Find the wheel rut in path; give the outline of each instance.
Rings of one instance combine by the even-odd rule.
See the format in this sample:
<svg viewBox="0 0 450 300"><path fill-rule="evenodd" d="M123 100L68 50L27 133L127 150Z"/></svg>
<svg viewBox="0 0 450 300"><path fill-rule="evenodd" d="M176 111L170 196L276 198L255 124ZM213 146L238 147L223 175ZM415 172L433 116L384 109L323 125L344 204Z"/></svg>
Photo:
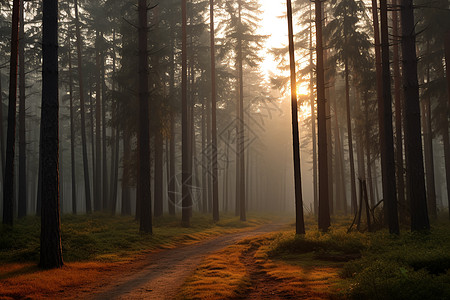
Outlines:
<svg viewBox="0 0 450 300"><path fill-rule="evenodd" d="M235 243L240 240L253 237L275 231L280 230L286 224L267 224L253 230L224 235L213 239L194 244L172 249L149 255L146 259L149 262L143 265L145 266L133 273L124 274L124 277L113 283L109 283L102 289L98 293L91 295L90 299L173 299L186 279L196 268L201 262L204 257L213 252L217 251Z"/></svg>

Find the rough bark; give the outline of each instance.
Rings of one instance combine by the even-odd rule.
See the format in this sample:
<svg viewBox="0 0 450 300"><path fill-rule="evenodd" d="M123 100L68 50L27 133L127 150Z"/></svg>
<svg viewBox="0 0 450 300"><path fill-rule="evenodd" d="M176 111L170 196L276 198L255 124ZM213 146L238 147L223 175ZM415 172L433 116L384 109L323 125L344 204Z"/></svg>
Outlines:
<svg viewBox="0 0 450 300"><path fill-rule="evenodd" d="M42 94L41 125L43 129L42 139L42 153L41 158L43 162L42 167L42 205L41 226L40 249L40 259L39 266L46 269L53 268L58 268L63 265L61 239L60 211L59 202L59 161L58 112L59 108L58 95L58 0L43 0L43 40L42 45L43 53Z"/></svg>
<svg viewBox="0 0 450 300"><path fill-rule="evenodd" d="M139 72L139 108L138 153L139 157L138 172L138 182L139 198L136 200L140 202L140 232L152 233L152 216L150 178L150 149L149 144L150 140L149 129L149 87L148 72L149 72L147 43L148 39L148 27L147 0L138 0L139 28L138 26Z"/></svg>
<svg viewBox="0 0 450 300"><path fill-rule="evenodd" d="M403 73L403 83L405 99L405 147L407 171L406 178L408 197L411 206L411 228L413 231L422 230L429 230L430 227L427 208L427 200L425 186L421 132L420 116L419 89L417 74L417 62L415 36L414 9L412 0L401 0L402 41Z"/></svg>
<svg viewBox="0 0 450 300"><path fill-rule="evenodd" d="M394 9L392 11L393 42L393 66L394 92L395 114L395 143L396 167L397 189L399 208L399 213L402 220L406 218L406 207L405 191L403 150L402 129L403 117L402 113L403 107L403 101L401 89L400 59L399 50L400 39L399 34L399 28L397 8L397 0L393 0L392 3Z"/></svg>
<svg viewBox="0 0 450 300"><path fill-rule="evenodd" d="M18 35L19 31L19 15L21 0L13 0L11 44L10 61L10 79L9 90L8 113L7 143L6 146L6 157L5 174L3 182L3 224L13 225L13 214L14 192L14 167L15 145L16 110L17 86L18 45L19 41Z"/></svg>
<svg viewBox="0 0 450 300"><path fill-rule="evenodd" d="M328 170L327 145L326 116L326 105L324 71L323 48L323 31L322 8L322 1L315 1L315 12L316 34L316 65L317 94L318 118L318 151L319 173L319 209L318 226L320 230L327 231L330 225L329 197Z"/></svg>
<svg viewBox="0 0 450 300"><path fill-rule="evenodd" d="M387 0L380 0L381 37L382 61L382 86L383 96L378 106L380 118L380 137L383 185L383 197L385 202L389 228L390 233L399 234L399 229L397 207L395 168L392 117L392 108L391 81L389 53L388 19L387 16Z"/></svg>
<svg viewBox="0 0 450 300"><path fill-rule="evenodd" d="M298 115L297 92L296 70L295 63L295 51L293 35L293 28L292 11L291 0L287 0L287 8L288 30L289 43L290 65L291 96L291 110L292 124L293 146L294 179L295 195L296 226L296 234L305 234L305 229L303 211L303 204L301 180L299 136Z"/></svg>

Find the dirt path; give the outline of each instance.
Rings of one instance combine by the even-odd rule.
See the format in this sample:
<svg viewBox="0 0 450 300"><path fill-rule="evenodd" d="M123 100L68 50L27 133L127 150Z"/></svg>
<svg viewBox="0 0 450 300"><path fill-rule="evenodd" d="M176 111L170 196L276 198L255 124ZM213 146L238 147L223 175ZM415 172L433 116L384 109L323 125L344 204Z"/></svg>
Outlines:
<svg viewBox="0 0 450 300"><path fill-rule="evenodd" d="M148 261L141 270L136 270L130 274L124 274L123 278L113 283L109 283L101 289L98 293L91 295L90 299L173 299L184 282L187 277L192 273L201 262L204 257L211 253L226 247L240 240L253 237L274 231L280 230L284 225L278 224L267 224L254 230L225 235L217 238L199 243L157 253L149 256Z"/></svg>
<svg viewBox="0 0 450 300"><path fill-rule="evenodd" d="M255 258L255 254L258 249L260 245L254 243L250 248L243 252L240 259L243 263L248 271L251 283L251 288L241 295L232 300L245 299L269 299L273 300L280 299L297 299L294 294L290 291L284 291L280 292L278 288L279 288L280 282L274 278L270 276L265 272L263 267L259 264Z"/></svg>

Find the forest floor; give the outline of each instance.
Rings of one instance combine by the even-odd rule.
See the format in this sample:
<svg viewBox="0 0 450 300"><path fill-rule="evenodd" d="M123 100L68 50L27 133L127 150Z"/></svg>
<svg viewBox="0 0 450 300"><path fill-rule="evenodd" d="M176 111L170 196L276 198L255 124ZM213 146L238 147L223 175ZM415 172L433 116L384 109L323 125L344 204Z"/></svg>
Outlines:
<svg viewBox="0 0 450 300"><path fill-rule="evenodd" d="M139 271L148 266L150 257L164 253L168 250L195 244L229 234L244 233L272 221L269 215L250 215L248 222L240 222L238 217L223 215L220 222L214 224L209 216L198 214L193 215L191 227L187 228L181 226L178 218L167 216L154 220L153 235L139 233L137 222L131 217L112 216L107 214L93 214L78 216L66 215L62 217L62 240L64 263L63 268L55 270L41 270L36 266L39 259L39 218L33 217L17 220L13 227L0 226L0 299L79 298L80 294L86 295L97 292L104 286L123 278L122 274Z"/></svg>
<svg viewBox="0 0 450 300"><path fill-rule="evenodd" d="M89 226L98 229L89 231L91 250L87 252L78 249L77 254L68 255L69 248L76 253L74 241L78 241L83 249L86 238L70 236L68 228L62 228L70 237L63 238L63 248L69 260L62 269L46 271L39 270L34 263L17 261L17 257L30 257L36 245L31 238L26 245L31 244L28 250L20 249L20 244L15 243L17 253L4 251L9 242L4 227L0 233L0 299L193 299L434 299L450 299L450 224L448 220L434 221L431 232L412 233L404 226L400 236L390 235L385 229L373 233L347 232L350 218L333 218L333 225L327 233L319 232L312 217L307 218L307 234L301 236L295 235L293 224L285 224L286 220L270 222L270 217L255 217L243 224L230 216L217 225L203 219L190 229L180 227L171 220L160 220L153 236L136 234L135 229L129 229L128 222L136 223L130 220L110 226L116 234L103 236L105 228L100 225L112 222L98 221L98 216L88 220ZM31 228L22 224L23 228L16 226L16 234ZM86 219L75 227L80 227L83 233L86 229Z"/></svg>

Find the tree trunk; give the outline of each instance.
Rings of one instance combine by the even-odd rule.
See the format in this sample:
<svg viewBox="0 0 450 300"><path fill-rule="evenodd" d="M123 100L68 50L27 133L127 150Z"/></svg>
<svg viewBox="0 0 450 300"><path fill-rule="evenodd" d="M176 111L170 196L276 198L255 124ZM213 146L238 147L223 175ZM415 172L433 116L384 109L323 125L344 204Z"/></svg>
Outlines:
<svg viewBox="0 0 450 300"><path fill-rule="evenodd" d="M186 0L181 0L182 8L182 75L181 73L182 81L182 225L186 227L190 227L190 210L192 203L190 187L191 183L191 172L190 168L192 157L189 148L189 132L190 128L188 118L187 79L187 13Z"/></svg>
<svg viewBox="0 0 450 300"><path fill-rule="evenodd" d="M138 182L139 198L136 200L140 202L140 232L152 233L152 214L150 180L150 151L149 144L150 140L149 131L149 109L148 105L149 99L149 90L148 73L149 69L148 62L148 48L147 37L148 29L147 0L138 0L139 28L138 26L139 40L138 44L139 54L139 115L138 148L139 161L138 168Z"/></svg>
<svg viewBox="0 0 450 300"><path fill-rule="evenodd" d="M84 176L85 190L86 212L90 214L92 210L91 203L90 184L89 175L89 170L87 152L86 132L85 111L84 89L83 80L84 80L83 76L82 53L81 54L82 43L80 29L80 24L78 14L78 0L74 0L75 10L76 35L77 45L78 70L79 88L80 105L81 121L81 132L82 146L83 164Z"/></svg>
<svg viewBox="0 0 450 300"><path fill-rule="evenodd" d="M326 111L325 84L324 73L323 46L322 1L315 1L316 42L317 68L317 89L318 123L318 151L319 173L319 219L318 226L320 230L327 231L330 225L329 195L328 172L327 142L326 119Z"/></svg>
<svg viewBox="0 0 450 300"><path fill-rule="evenodd" d="M393 142L392 111L391 79L389 63L389 42L388 29L387 4L387 0L380 0L381 32L382 64L382 88L383 94L382 101L378 104L380 119L380 137L383 185L383 196L387 210L386 211L388 219L389 229L390 233L399 234L399 229L397 207L397 197L396 193L394 149Z"/></svg>
<svg viewBox="0 0 450 300"><path fill-rule="evenodd" d="M171 215L175 215L176 211L176 189L175 182L176 184L175 178L176 180L175 163L175 121L174 114L172 111L170 114L170 133L171 131L170 140L170 168L169 193L169 203L168 207L170 216Z"/></svg>
<svg viewBox="0 0 450 300"><path fill-rule="evenodd" d="M53 268L58 268L63 265L61 239L60 211L59 202L59 160L58 113L59 107L58 96L58 0L43 0L43 39L42 43L43 51L42 94L41 125L43 129L42 152L42 202L41 228L40 249L40 259L39 266L46 269Z"/></svg>
<svg viewBox="0 0 450 300"><path fill-rule="evenodd" d="M335 132L335 139L336 159L335 157L336 163L336 174L337 184L340 188L336 190L339 191L338 199L340 199L340 203L339 208L343 210L344 215L347 215L347 203L346 194L345 177L343 152L343 147L341 142L341 138L339 126L337 105L334 97L333 99L333 104L335 112L334 111L335 119L335 124L334 128Z"/></svg>
<svg viewBox="0 0 450 300"><path fill-rule="evenodd" d="M170 215L175 215L176 211L176 187L175 183L176 183L175 153L175 116L174 111L170 110L170 136L169 140L170 146L170 169L168 170L170 173L170 178L168 182L168 209ZM172 101L174 101L175 91L174 84L175 86L175 63L174 59L175 37L173 36L171 37L170 46L171 51L170 56L170 73L169 82L170 96ZM175 29L175 21L172 17L170 25L172 36Z"/></svg>
<svg viewBox="0 0 450 300"><path fill-rule="evenodd" d="M228 198L229 188L229 162L230 164L229 155L230 144L231 142L230 137L231 133L230 130L228 130L227 135L227 139L225 147L226 147L226 159L225 170L224 194L225 210L226 211L228 211L229 197Z"/></svg>
<svg viewBox="0 0 450 300"><path fill-rule="evenodd" d="M309 62L311 70L310 71L310 87L309 85L310 93L311 120L312 126L312 145L313 177L313 186L314 208L314 213L317 217L318 213L318 189L317 166L317 151L316 128L316 112L315 103L314 92L313 59L313 41L312 43L313 36L313 32L312 6L310 1L309 7L310 11L310 21L311 19L309 34L309 39L310 55Z"/></svg>
<svg viewBox="0 0 450 300"><path fill-rule="evenodd" d="M93 177L92 182L93 186L94 184L93 193L94 198L96 194L96 189L95 184L97 176L96 163L97 165L95 146L96 146L95 139L95 133L94 135L95 128L94 117L95 111L94 106L93 95L92 86L90 82L89 84L90 91L89 98L89 103L90 121L90 125L91 145L92 167Z"/></svg>
<svg viewBox="0 0 450 300"><path fill-rule="evenodd" d="M12 28L11 41L10 64L10 78L9 91L8 114L7 144L6 147L6 157L5 174L3 182L3 224L13 225L13 214L14 192L14 168L15 146L16 109L17 87L17 75L18 53L18 46L19 40L18 36L19 30L19 22L20 0L14 0L13 3Z"/></svg>
<svg viewBox="0 0 450 300"><path fill-rule="evenodd" d="M296 222L296 234L305 234L305 229L303 211L302 187L301 180L300 153L300 147L298 121L297 87L295 60L295 52L293 36L293 28L292 11L291 0L287 0L287 11L288 25L289 43L290 65L291 97L292 130L293 138L293 154L295 189L295 200Z"/></svg>
<svg viewBox="0 0 450 300"><path fill-rule="evenodd" d="M163 139L161 129L157 128L155 134L155 156L154 161L155 161L154 190L154 217L161 217L163 214ZM158 108L157 111L161 111Z"/></svg>
<svg viewBox="0 0 450 300"><path fill-rule="evenodd" d="M1 170L1 175L0 173L1 179L2 184L3 186L3 182L5 173L5 141L4 137L3 120L4 122L3 115L3 105L2 88L2 74L0 70L0 119L1 117L0 124L0 152L1 158L0 156Z"/></svg>
<svg viewBox="0 0 450 300"><path fill-rule="evenodd" d="M124 126L123 133L123 160L122 158L123 163L122 184L122 205L121 211L122 215L131 215L131 199L130 201L131 194L130 179L130 175L131 143L131 138L126 126Z"/></svg>
<svg viewBox="0 0 450 300"><path fill-rule="evenodd" d="M210 40L211 62L211 80L212 94L211 99L212 129L212 170L213 192L213 219L215 222L219 221L219 206L218 183L218 174L217 151L217 127L216 104L216 81L215 58L215 41L214 8L214 1L210 0Z"/></svg>
<svg viewBox="0 0 450 300"><path fill-rule="evenodd" d="M381 58L381 51L380 30L377 4L377 0L372 0L372 15L374 31L374 41L375 57L376 77L376 81L377 87L376 91L377 95L378 110L379 128L380 144L380 148L378 152L381 157L382 148L381 135L381 131L383 127L382 121L383 117L383 113L379 106L383 104L383 78ZM382 181L385 181L385 176L382 170ZM375 176L375 186L377 186L377 176ZM378 194L378 188L375 189ZM375 174L376 172L376 166L375 168ZM376 199L378 200L378 195ZM376 154L373 155L376 156Z"/></svg>
<svg viewBox="0 0 450 300"><path fill-rule="evenodd" d="M446 69L447 87L447 91L448 101L446 106L445 104L446 110L443 115L444 121L444 131L443 135L444 145L445 161L446 183L448 203L448 207L450 207L450 149L449 134L448 130L449 126L448 119L450 111L450 30L445 33L445 61ZM450 215L450 208L449 210L449 217Z"/></svg>
<svg viewBox="0 0 450 300"><path fill-rule="evenodd" d="M208 156L208 151L204 150L207 149L206 123L206 112L205 101L208 101L204 96L202 99L202 105L201 124L202 146L203 151L202 152L202 212L207 214L208 210L208 188L207 184L208 168Z"/></svg>
<svg viewBox="0 0 450 300"><path fill-rule="evenodd" d="M101 129L102 102L101 95L101 56L99 48L98 50L100 37L98 31L96 31L96 41L95 45L96 59L96 87L95 94L96 92L95 111L95 151L96 155L95 166L94 189L94 211L98 211L102 210L102 157L101 144L102 140Z"/></svg>
<svg viewBox="0 0 450 300"><path fill-rule="evenodd" d="M402 139L402 122L403 118L402 114L403 106L403 102L401 90L400 58L399 57L399 33L398 26L399 28L397 8L398 10L397 1L399 0L393 0L392 5L395 7L392 11L393 35L394 39L393 46L393 61L394 83L395 114L396 152L396 167L397 187L397 191L399 207L399 212L401 220L405 220L406 216L406 207L405 191L403 158Z"/></svg>
<svg viewBox="0 0 450 300"><path fill-rule="evenodd" d="M349 71L348 62L346 58L344 65L345 65L345 85L346 109L347 113L346 117L347 125L348 145L349 151L350 171L351 189L351 205L353 213L356 214L358 209L356 191L356 180L354 160L353 144L352 131L351 112L350 101L350 92L349 75Z"/></svg>
<svg viewBox="0 0 450 300"><path fill-rule="evenodd" d="M119 144L120 139L119 132L120 122L118 119L118 103L116 97L116 82L115 78L116 74L116 34L114 29L113 31L113 37L112 62L113 68L112 91L112 120L113 124L112 128L113 134L112 143L111 176L110 184L111 190L111 209L113 214L117 213L116 212L117 202L117 193L118 183L119 157L119 153L120 149Z"/></svg>
<svg viewBox="0 0 450 300"><path fill-rule="evenodd" d="M25 52L24 13L24 5L22 0L22 5L20 5L20 15L19 46L19 182L18 217L21 218L26 216L27 212L27 181L26 158L26 125L25 123L26 113L25 100L26 102L25 90L26 86L25 79L25 57L24 50Z"/></svg>
<svg viewBox="0 0 450 300"><path fill-rule="evenodd" d="M100 57L101 59L101 72L102 94L101 110L102 128L102 200L103 204L102 206L103 210L112 210L111 200L109 196L108 179L107 156L107 145L106 122L106 94L105 71L105 54L103 50ZM103 40L103 33L101 37Z"/></svg>
<svg viewBox="0 0 450 300"><path fill-rule="evenodd" d="M77 203L76 192L77 184L76 186L75 159L75 128L74 124L73 91L72 65L71 52L71 45L70 40L71 32L69 32L68 45L68 50L69 72L69 102L70 108L69 106L70 112L70 140L71 170L71 174L72 206L72 213L77 215Z"/></svg>
<svg viewBox="0 0 450 300"><path fill-rule="evenodd" d="M428 97L422 100L422 123L424 143L424 151L426 183L426 188L428 203L428 209L430 214L433 219L437 219L437 211L436 194L435 187L434 164L432 137L431 114L431 107L430 98ZM426 81L429 82L429 79Z"/></svg>
<svg viewBox="0 0 450 300"><path fill-rule="evenodd" d="M241 23L242 13L242 5L241 0L238 0L238 22L239 26L237 51L238 69L239 79L238 77L239 87L238 115L237 132L238 133L237 140L237 152L239 156L239 165L238 170L239 174L238 179L239 180L238 185L240 187L235 190L238 192L237 199L239 199L239 213L241 222L246 220L246 213L245 206L246 208L245 189L246 191L245 182L245 158L244 121L244 115L243 102L244 96L243 69L243 64L242 35L240 31L242 27L242 21Z"/></svg>
<svg viewBox="0 0 450 300"><path fill-rule="evenodd" d="M408 168L406 177L408 197L410 201L411 209L411 228L413 231L420 230L429 230L430 227L427 209L427 203L425 186L422 145L420 117L419 90L417 75L417 64L415 36L414 9L412 0L401 0L402 42L403 72L403 81L405 100L405 114L406 125L405 130L405 142L406 164Z"/></svg>

